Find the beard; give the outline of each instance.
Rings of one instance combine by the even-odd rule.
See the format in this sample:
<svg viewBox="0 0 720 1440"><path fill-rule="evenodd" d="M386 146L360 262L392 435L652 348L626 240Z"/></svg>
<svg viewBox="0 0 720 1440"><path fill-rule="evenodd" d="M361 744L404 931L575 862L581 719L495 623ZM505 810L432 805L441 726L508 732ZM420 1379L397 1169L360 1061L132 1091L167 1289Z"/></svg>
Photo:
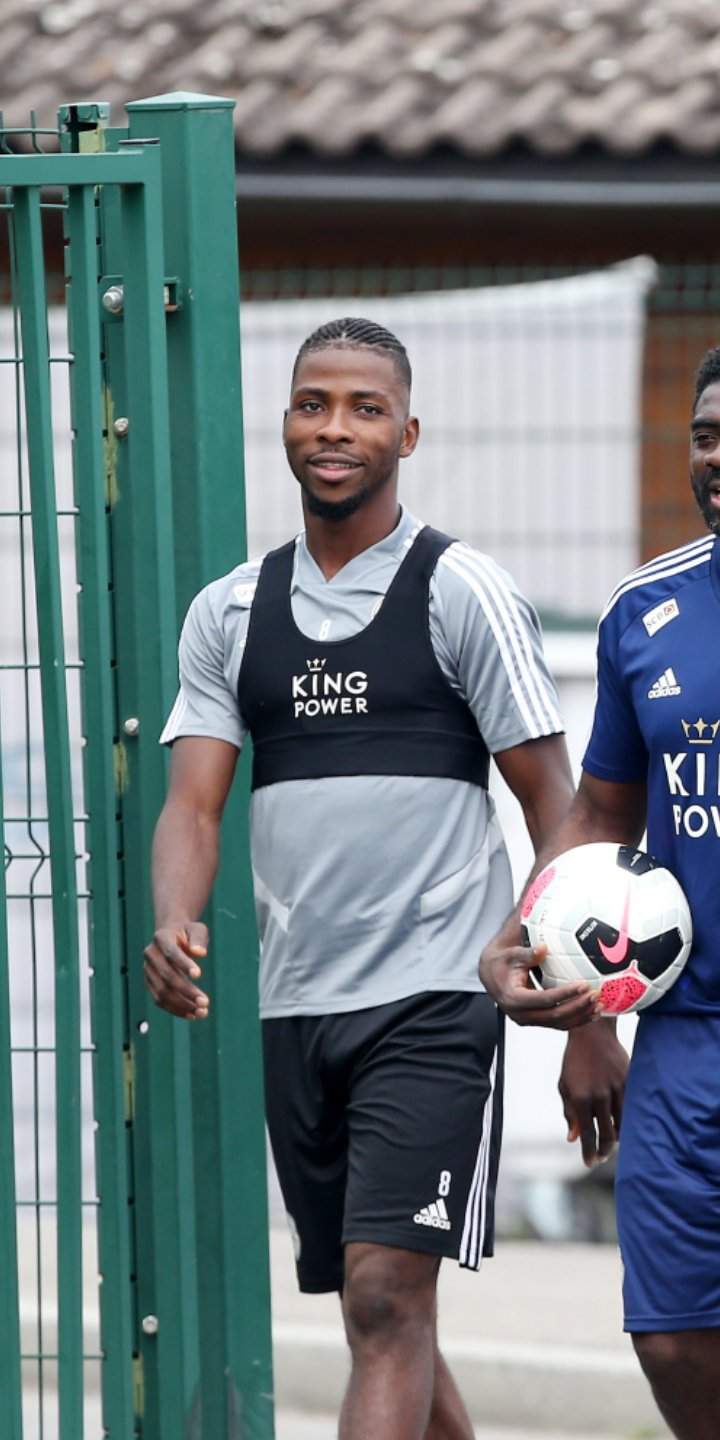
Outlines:
<svg viewBox="0 0 720 1440"><path fill-rule="evenodd" d="M302 486L304 499L308 512L323 519L333 522L340 522L352 515L365 503L371 491L363 489L350 496L335 502L318 497Z"/></svg>
<svg viewBox="0 0 720 1440"><path fill-rule="evenodd" d="M709 530L714 534L720 534L720 512L711 502L709 485L717 482L717 477L711 475L710 479L691 476L691 483L694 496L701 514Z"/></svg>
<svg viewBox="0 0 720 1440"><path fill-rule="evenodd" d="M386 471L382 471L369 478L365 475L358 488L351 495L335 500L319 496L308 485L304 476L291 463L291 469L300 486L304 505L310 514L331 522L340 523L354 514L372 499L392 481L396 470L395 464Z"/></svg>

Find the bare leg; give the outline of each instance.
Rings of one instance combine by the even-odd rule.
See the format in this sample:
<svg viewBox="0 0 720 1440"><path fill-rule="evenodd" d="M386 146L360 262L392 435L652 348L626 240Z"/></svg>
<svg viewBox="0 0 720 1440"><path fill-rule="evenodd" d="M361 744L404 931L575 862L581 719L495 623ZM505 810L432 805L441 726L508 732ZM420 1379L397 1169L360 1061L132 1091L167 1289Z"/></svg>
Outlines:
<svg viewBox="0 0 720 1440"><path fill-rule="evenodd" d="M403 1250L368 1244L349 1244L345 1250L345 1281L342 1300L346 1332L352 1355L352 1370L340 1417L339 1440L424 1440L430 1420L435 1376L435 1295L439 1261L434 1257Z"/></svg>
<svg viewBox="0 0 720 1440"><path fill-rule="evenodd" d="M474 1440L474 1432L472 1424L455 1382L444 1358L436 1347L435 1356L434 1385L429 1426L426 1430L424 1440Z"/></svg>
<svg viewBox="0 0 720 1440"><path fill-rule="evenodd" d="M667 1333L636 1334L631 1337L644 1372L650 1383L658 1407L677 1440L716 1440L720 1433L720 1387L717 1380L720 1370L720 1328Z"/></svg>

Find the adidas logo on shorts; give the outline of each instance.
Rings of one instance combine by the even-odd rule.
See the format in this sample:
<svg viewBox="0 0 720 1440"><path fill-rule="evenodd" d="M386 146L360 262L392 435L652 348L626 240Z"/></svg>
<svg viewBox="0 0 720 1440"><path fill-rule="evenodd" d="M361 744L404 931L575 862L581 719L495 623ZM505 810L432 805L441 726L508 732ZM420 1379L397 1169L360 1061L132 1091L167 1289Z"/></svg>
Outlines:
<svg viewBox="0 0 720 1440"><path fill-rule="evenodd" d="M451 1225L443 1198L438 1198L436 1202L420 1209L413 1217L414 1223L430 1227L450 1231Z"/></svg>

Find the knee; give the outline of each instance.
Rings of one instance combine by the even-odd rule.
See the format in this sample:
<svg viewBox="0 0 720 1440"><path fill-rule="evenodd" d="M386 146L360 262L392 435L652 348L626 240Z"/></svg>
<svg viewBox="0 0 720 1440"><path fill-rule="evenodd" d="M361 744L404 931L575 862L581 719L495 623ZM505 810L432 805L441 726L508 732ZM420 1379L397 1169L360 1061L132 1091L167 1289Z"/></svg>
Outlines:
<svg viewBox="0 0 720 1440"><path fill-rule="evenodd" d="M434 1326L434 1278L430 1285L425 1275L415 1278L397 1269L387 1257L368 1254L347 1272L343 1296L343 1310L348 1339L352 1347L377 1341L386 1342L409 1333L418 1334L425 1329L432 1335Z"/></svg>
<svg viewBox="0 0 720 1440"><path fill-rule="evenodd" d="M347 1289L343 1302L344 1315L348 1339L352 1345L394 1334L407 1320L405 1307L392 1292L377 1287L370 1277L357 1277Z"/></svg>
<svg viewBox="0 0 720 1440"><path fill-rule="evenodd" d="M643 1371L653 1388L675 1387L676 1378L685 1376L688 1363L687 1343L684 1331L675 1333L637 1333L632 1336L633 1345Z"/></svg>

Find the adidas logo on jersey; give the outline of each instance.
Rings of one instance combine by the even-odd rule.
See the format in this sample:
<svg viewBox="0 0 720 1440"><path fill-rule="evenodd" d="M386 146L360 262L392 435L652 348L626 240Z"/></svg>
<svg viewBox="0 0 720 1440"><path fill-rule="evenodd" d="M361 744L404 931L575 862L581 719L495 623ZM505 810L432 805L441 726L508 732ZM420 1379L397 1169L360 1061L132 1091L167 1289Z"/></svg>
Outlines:
<svg viewBox="0 0 720 1440"><path fill-rule="evenodd" d="M665 698L681 694L681 687L678 683L673 668L669 667L657 679L648 692L648 699Z"/></svg>
<svg viewBox="0 0 720 1440"><path fill-rule="evenodd" d="M448 1231L452 1228L445 1203L442 1198L438 1198L436 1202L420 1209L413 1217L414 1223Z"/></svg>

